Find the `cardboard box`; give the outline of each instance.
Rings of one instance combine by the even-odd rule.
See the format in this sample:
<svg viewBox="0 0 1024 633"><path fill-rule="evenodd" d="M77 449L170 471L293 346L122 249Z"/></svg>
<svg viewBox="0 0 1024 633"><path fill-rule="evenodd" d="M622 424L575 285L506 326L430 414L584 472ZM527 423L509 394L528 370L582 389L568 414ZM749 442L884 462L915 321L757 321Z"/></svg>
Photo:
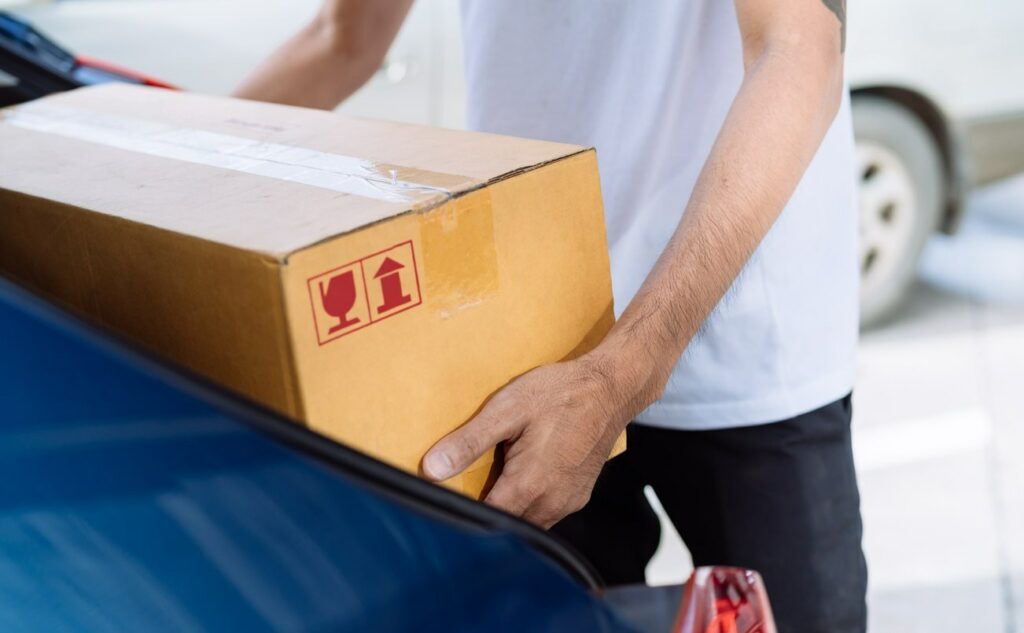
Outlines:
<svg viewBox="0 0 1024 633"><path fill-rule="evenodd" d="M423 453L438 439L470 418L497 389L533 367L577 356L597 344L613 322L609 268L595 151L570 145L342 117L333 113L120 85L106 85L57 95L0 112L0 272L326 435L407 470L417 473ZM488 483L492 459L488 455L450 486L477 497Z"/></svg>

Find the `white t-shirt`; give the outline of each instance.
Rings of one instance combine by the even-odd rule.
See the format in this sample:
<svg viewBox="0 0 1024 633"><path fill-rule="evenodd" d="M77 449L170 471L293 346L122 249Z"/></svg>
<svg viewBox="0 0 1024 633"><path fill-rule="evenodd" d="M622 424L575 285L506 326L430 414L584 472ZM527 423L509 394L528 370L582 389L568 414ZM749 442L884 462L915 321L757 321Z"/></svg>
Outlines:
<svg viewBox="0 0 1024 633"><path fill-rule="evenodd" d="M639 288L673 232L743 77L742 48L732 0L605 1L601 0L463 0L463 14L469 126L473 129L597 147L603 192L616 308L620 314ZM641 423L684 429L712 429L779 421L817 408L848 394L853 384L858 307L857 227L853 142L849 103L848 97L794 195L765 239L676 366L661 400L638 416Z"/></svg>

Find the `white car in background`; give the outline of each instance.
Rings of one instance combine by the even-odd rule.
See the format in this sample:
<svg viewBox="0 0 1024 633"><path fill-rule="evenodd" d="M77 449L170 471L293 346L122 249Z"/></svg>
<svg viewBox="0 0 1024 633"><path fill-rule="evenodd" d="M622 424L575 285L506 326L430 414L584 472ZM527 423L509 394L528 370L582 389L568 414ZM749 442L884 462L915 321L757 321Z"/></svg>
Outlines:
<svg viewBox="0 0 1024 633"><path fill-rule="evenodd" d="M935 231L955 232L967 193L973 187L1024 171L1024 44L1018 35L1024 26L1024 1L988 0L977 4L958 0L857 0L850 9L847 64L853 100L861 194L862 322L870 326L893 313L916 274L918 258L928 236ZM0 0L0 8L13 9L68 48L112 61L200 92L226 93L271 50L312 16L320 0ZM453 127L462 126L464 92L457 2L449 0L419 0L376 77L341 109L354 114Z"/></svg>

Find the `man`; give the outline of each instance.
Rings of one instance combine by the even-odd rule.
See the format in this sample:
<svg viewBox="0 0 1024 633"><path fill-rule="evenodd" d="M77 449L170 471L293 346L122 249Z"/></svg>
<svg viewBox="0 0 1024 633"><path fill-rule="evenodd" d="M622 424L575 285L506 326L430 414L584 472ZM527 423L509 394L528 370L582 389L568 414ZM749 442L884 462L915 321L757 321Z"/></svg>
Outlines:
<svg viewBox="0 0 1024 633"><path fill-rule="evenodd" d="M857 323L856 225L851 122L843 74L844 0L666 0L658 2L575 0L466 0L462 8L470 128L597 147L603 186L618 322L598 348L578 359L534 369L495 395L475 418L436 444L423 459L424 473L438 481L453 476L500 442L505 446L505 466L486 501L547 528L583 508L554 528L593 561L609 582L640 582L658 541L659 525L643 494L644 485L652 486L699 564L727 564L757 568L765 578L781 631L863 631L865 579L858 495L850 447L850 404ZM376 71L413 0L327 0L319 15L257 70L237 91L237 96L330 109L356 90ZM601 471L614 440L630 421L628 451Z"/></svg>

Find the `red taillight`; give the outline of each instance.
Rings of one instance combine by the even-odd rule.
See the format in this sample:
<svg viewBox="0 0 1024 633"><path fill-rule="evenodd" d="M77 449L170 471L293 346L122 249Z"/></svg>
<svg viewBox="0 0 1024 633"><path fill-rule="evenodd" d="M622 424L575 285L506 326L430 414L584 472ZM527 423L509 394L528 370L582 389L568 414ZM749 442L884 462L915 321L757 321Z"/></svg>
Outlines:
<svg viewBox="0 0 1024 633"><path fill-rule="evenodd" d="M776 629L762 578L757 572L735 568L721 567L701 567L694 571L686 585L679 614L672 633L776 633Z"/></svg>

